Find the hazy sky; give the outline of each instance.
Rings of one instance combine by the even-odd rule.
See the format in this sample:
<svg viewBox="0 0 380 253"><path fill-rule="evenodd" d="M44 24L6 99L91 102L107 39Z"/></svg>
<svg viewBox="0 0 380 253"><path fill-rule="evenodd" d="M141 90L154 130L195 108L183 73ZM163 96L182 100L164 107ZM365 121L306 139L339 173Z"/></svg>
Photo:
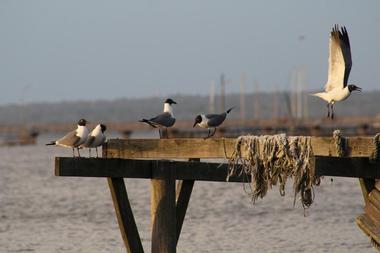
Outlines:
<svg viewBox="0 0 380 253"><path fill-rule="evenodd" d="M227 87L227 92L238 92L240 75L244 71L247 77L246 90L252 90L254 80L259 80L262 90L271 91L275 85L281 89L289 89L289 72L297 66L306 66L308 73L308 82L312 89L322 88L326 80L329 32L334 23L346 24L351 42L353 61L350 82L358 84L365 90L377 89L380 84L379 68L380 48L380 1L232 1L212 0L168 1L151 0L147 1L89 1L69 0L62 1L46 0L0 0L0 86L0 104L19 102L104 99L127 97L140 97L181 93L204 94L209 93L211 80L219 81L221 71L232 81Z"/></svg>

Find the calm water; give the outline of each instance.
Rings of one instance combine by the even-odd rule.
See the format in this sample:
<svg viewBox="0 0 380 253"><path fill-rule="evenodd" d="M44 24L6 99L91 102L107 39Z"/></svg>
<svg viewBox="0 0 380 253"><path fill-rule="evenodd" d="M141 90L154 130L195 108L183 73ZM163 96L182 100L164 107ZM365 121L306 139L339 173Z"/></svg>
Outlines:
<svg viewBox="0 0 380 253"><path fill-rule="evenodd" d="M327 177L316 190L316 198L314 204L304 218L304 212L299 203L293 209L293 197L291 185L287 190L287 194L284 198L280 197L277 189L272 189L265 198L252 205L241 184L196 182L178 246L178 252L376 252L370 245L368 239L355 224L355 217L363 211L363 201L357 179L336 178L332 184ZM0 247L0 252L36 252L40 253L69 252L77 253L116 252L125 252L114 211L106 179L98 178L66 178L54 176L54 156L71 156L71 150L53 147L47 147L41 144L53 137L43 136L40 144L36 146L0 148ZM127 179L125 182L146 253L150 251L150 184L149 180Z"/></svg>

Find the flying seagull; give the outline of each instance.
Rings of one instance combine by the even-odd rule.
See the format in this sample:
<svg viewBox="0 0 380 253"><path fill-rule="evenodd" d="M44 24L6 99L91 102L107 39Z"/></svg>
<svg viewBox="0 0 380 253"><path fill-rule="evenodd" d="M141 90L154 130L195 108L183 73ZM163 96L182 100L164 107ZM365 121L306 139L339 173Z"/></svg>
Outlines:
<svg viewBox="0 0 380 253"><path fill-rule="evenodd" d="M77 129L74 130L68 133L63 137L59 139L46 144L47 145L54 145L66 147L69 147L73 149L73 157L75 157L74 149L77 148L78 155L80 158L79 146L84 143L87 139L89 132L86 126L87 122L85 119L79 119Z"/></svg>
<svg viewBox="0 0 380 253"><path fill-rule="evenodd" d="M361 91L361 88L353 84L348 84L348 79L352 65L351 52L349 39L347 31L344 26L340 28L336 24L332 29L330 34L329 51L329 60L328 79L325 85L325 91L323 92L312 94L321 98L327 102L328 113L327 116L328 117L334 118L334 113L333 106L335 102L342 101L349 97L352 91L356 90Z"/></svg>
<svg viewBox="0 0 380 253"><path fill-rule="evenodd" d="M106 139L106 137L104 133L106 130L106 126L103 124L98 124L91 132L88 136L87 140L79 147L89 148L89 155L91 158L91 148L95 148L97 157L98 157L98 152L97 147L101 146L104 143Z"/></svg>
<svg viewBox="0 0 380 253"><path fill-rule="evenodd" d="M160 128L164 127L166 128L166 136L167 134L167 128L173 126L176 120L174 116L173 111L172 104L178 104L170 98L169 98L164 101L164 108L163 112L155 117L148 119L143 119L139 121L142 122L146 123L155 128L159 128L160 139L162 136Z"/></svg>
<svg viewBox="0 0 380 253"><path fill-rule="evenodd" d="M196 116L195 121L193 127L197 125L203 128L208 128L208 136L204 139L206 139L213 136L216 132L216 128L222 124L225 120L227 116L234 107L231 108L227 110L227 111L220 114L201 114ZM214 128L214 132L210 135L211 131L210 128Z"/></svg>

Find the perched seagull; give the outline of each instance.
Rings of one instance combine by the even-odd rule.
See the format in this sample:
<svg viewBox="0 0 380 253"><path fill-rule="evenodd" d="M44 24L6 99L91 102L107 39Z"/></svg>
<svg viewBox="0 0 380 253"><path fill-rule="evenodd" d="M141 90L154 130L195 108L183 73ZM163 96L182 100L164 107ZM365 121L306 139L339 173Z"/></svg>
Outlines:
<svg viewBox="0 0 380 253"><path fill-rule="evenodd" d="M197 115L193 126L194 127L197 125L203 128L208 128L208 136L204 139L206 139L213 136L215 134L216 130L216 128L222 124L226 118L227 116L234 107L231 108L227 110L227 111L220 114L206 114ZM214 132L210 135L211 131L209 130L212 128L214 128Z"/></svg>
<svg viewBox="0 0 380 253"><path fill-rule="evenodd" d="M327 102L328 113L327 116L328 117L334 118L334 113L333 106L335 102L342 101L349 97L352 91L356 90L361 91L361 88L353 84L347 85L350 72L352 65L350 44L348 34L346 29L344 26L340 29L338 25L334 25L330 34L329 51L329 60L328 79L325 85L325 92L316 93L311 95L317 96L321 98ZM330 111L330 105L331 107L331 114Z"/></svg>
<svg viewBox="0 0 380 253"><path fill-rule="evenodd" d="M159 128L160 139L162 137L160 128L165 126L166 130L166 135L167 133L167 128L173 126L176 120L174 116L173 111L172 104L178 104L170 98L169 98L165 100L164 105L163 113L160 114L155 117L148 119L143 119L139 121L142 122L146 123L155 128Z"/></svg>
<svg viewBox="0 0 380 253"><path fill-rule="evenodd" d="M75 157L74 149L77 148L78 155L80 158L79 146L84 143L87 139L89 132L86 126L87 122L85 119L79 119L77 129L74 130L68 133L63 137L55 141L50 141L52 142L45 144L48 145L56 145L65 147L69 147L73 149L73 157Z"/></svg>
<svg viewBox="0 0 380 253"><path fill-rule="evenodd" d="M97 157L98 157L98 152L97 147L101 146L105 141L106 139L106 137L104 133L106 130L106 126L103 124L98 124L91 132L88 136L87 140L79 147L89 148L89 157L91 157L91 148L95 148Z"/></svg>

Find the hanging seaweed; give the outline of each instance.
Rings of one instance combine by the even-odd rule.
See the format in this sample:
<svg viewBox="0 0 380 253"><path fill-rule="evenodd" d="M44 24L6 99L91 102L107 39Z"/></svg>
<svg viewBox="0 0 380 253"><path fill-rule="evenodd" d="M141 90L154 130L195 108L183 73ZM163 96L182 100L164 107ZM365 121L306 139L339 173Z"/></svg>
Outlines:
<svg viewBox="0 0 380 253"><path fill-rule="evenodd" d="M304 208L308 208L312 204L314 196L313 190L313 186L319 184L319 178L315 176L314 169L309 162L312 157L311 137L289 137L284 134L278 135L252 136L242 136L237 139L235 147L234 153L229 160L229 173L227 177L227 182L229 177L237 174L249 177L251 182L248 194L250 195L253 203L259 198L263 198L269 189L278 184L281 196L285 196L285 185L288 178L292 178L294 183L294 205L298 195Z"/></svg>

